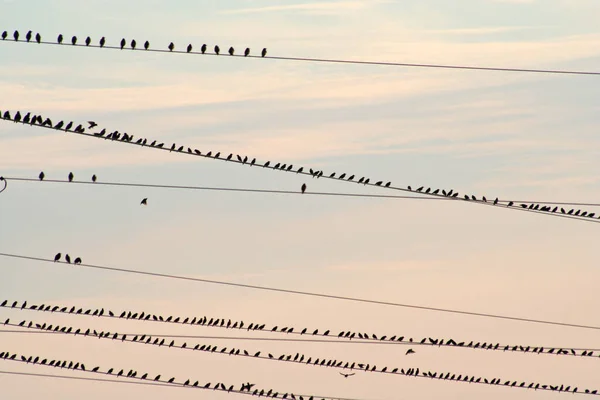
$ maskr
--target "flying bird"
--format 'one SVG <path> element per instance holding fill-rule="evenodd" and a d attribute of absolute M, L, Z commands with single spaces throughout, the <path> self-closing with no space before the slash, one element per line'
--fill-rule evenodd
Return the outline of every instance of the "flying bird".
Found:
<path fill-rule="evenodd" d="M 71 171 L 68 176 L 69 182 L 72 182 L 74 177 L 73 173 Z"/>
<path fill-rule="evenodd" d="M 97 126 L 97 125 L 98 124 L 93 121 L 88 121 L 89 127 L 88 129 L 91 129 Z"/>
<path fill-rule="evenodd" d="M 354 375 L 355 375 L 355 373 L 351 373 L 347 374 L 339 372 L 341 373 L 339 374 L 345 377 L 343 378 L 347 378 Z"/>
<path fill-rule="evenodd" d="M 408 349 L 405 354 L 405 355 L 414 354 L 415 352 L 414 350 L 410 349 Z"/>
<path fill-rule="evenodd" d="M 307 187 L 306 184 L 302 184 L 301 188 L 301 192 L 304 193 L 305 193 Z"/>
<path fill-rule="evenodd" d="M 147 200 L 149 199 L 145 198 L 141 201 L 140 205 L 147 205 Z"/>

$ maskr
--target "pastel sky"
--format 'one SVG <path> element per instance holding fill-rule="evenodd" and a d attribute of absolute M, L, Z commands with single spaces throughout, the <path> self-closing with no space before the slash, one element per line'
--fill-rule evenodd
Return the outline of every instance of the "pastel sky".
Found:
<path fill-rule="evenodd" d="M 0 110 L 33 111 L 57 120 L 96 121 L 101 127 L 187 146 L 381 179 L 399 185 L 442 187 L 494 198 L 594 202 L 600 197 L 600 100 L 599 77 L 325 64 L 274 60 L 200 56 L 0 43 Z M 0 252 L 46 257 L 65 252 L 94 264 L 381 300 L 599 326 L 597 227 L 593 224 L 453 202 L 440 202 L 124 188 L 12 181 L 0 198 Z M 595 0 L 370 0 L 308 1 L 242 0 L 198 1 L 0 0 L 0 31 L 40 32 L 44 40 L 54 40 L 57 35 L 100 38 L 115 46 L 122 37 L 165 49 L 172 40 L 179 50 L 190 44 L 252 49 L 254 55 L 267 46 L 269 55 L 550 69 L 600 70 L 599 2 Z M 545 346 L 600 347 L 598 332 L 310 298 L 68 267 L 0 257 L 0 299 L 190 315 L 206 315 L 260 321 L 272 325 L 360 331 Z M 361 373 L 345 380 L 334 370 L 70 337 L 0 333 L 0 349 L 179 377 L 236 383 L 247 381 L 279 390 L 362 399 L 526 399 L 568 396 L 501 388 Z M 390 194 L 386 191 L 144 149 L 0 121 L 0 176 L 36 178 L 42 169 L 49 179 L 65 179 L 71 170 L 77 179 L 142 183 L 298 190 L 306 182 L 308 190 Z M 599 388 L 597 371 L 600 360 L 417 347 L 416 354 L 405 356 L 406 346 L 334 345 L 235 341 L 236 347 L 275 353 L 292 352 L 385 365 Z M 226 394 L 0 375 L 3 399 L 85 399 L 128 398 L 236 398 Z M 0 309 L 0 321 L 29 319 L 111 331 L 201 335 L 240 335 L 220 330 L 72 318 Z M 0 370 L 52 373 L 57 371 L 2 362 Z M 230 347 L 233 341 L 204 341 Z M 138 204 L 146 196 L 147 208 Z"/>

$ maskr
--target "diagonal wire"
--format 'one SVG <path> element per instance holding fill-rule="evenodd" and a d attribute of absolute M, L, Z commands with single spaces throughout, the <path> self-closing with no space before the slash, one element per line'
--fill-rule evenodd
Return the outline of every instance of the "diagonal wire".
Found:
<path fill-rule="evenodd" d="M 510 72 L 574 75 L 600 76 L 600 72 L 592 71 L 561 70 L 555 69 L 530 69 L 524 68 L 492 67 L 465 65 L 434 64 L 428 63 L 410 63 L 354 60 L 327 58 L 301 57 L 281 56 L 267 56 L 251 55 L 245 56 L 241 54 L 227 55 L 222 54 L 221 57 L 232 58 L 261 58 L 275 60 L 293 61 L 334 64 L 343 64 L 402 67 L 438 69 L 468 70 L 485 71 Z M 150 52 L 214 56 L 218 56 L 216 53 L 210 52 L 205 53 L 193 51 L 174 50 L 150 48 L 146 50 L 139 48 L 135 49 L 127 48 L 123 51 Z M 60 44 L 56 42 L 40 41 L 39 44 L 61 46 L 66 47 L 76 47 L 101 48 L 115 50 L 122 50 L 120 46 L 100 45 L 91 44 L 87 46 L 82 44 Z M 25 43 L 38 44 L 33 42 L 5 40 L 4 43 Z"/>
<path fill-rule="evenodd" d="M 393 302 L 365 299 L 354 297 L 334 295 L 319 293 L 254 285 L 189 277 L 169 274 L 103 266 L 82 263 L 74 266 L 76 268 L 86 268 L 117 272 L 121 272 L 155 277 L 198 282 L 274 292 L 347 301 L 370 304 L 414 309 L 480 317 L 550 325 L 568 327 L 587 329 L 600 330 L 600 326 L 566 323 L 561 322 L 509 316 L 487 313 L 483 313 L 432 307 Z M 26 256 L 0 252 L 0 256 L 21 259 L 51 263 L 63 265 L 72 265 L 62 262 L 54 262 L 53 260 L 39 257 Z"/>
<path fill-rule="evenodd" d="M 312 176 L 314 178 L 322 178 L 349 183 L 362 184 L 369 187 L 390 189 L 414 194 L 464 202 L 465 201 L 469 203 L 503 208 L 513 210 L 569 219 L 594 223 L 600 223 L 600 214 L 596 217 L 594 212 L 592 217 L 588 216 L 572 215 L 563 210 L 557 214 L 558 207 L 552 212 L 533 209 L 534 204 L 530 204 L 529 207 L 525 204 L 521 204 L 521 206 L 509 204 L 500 204 L 499 199 L 497 203 L 478 200 L 466 200 L 462 198 L 447 196 L 440 194 L 429 193 L 416 191 L 395 186 L 391 186 L 391 181 L 384 185 L 383 181 L 374 183 L 365 183 L 358 181 L 352 181 L 340 179 L 337 177 L 322 175 L 317 176 L 318 171 L 314 173 L 306 171 L 298 171 L 279 169 L 273 166 L 259 163 L 254 164 L 232 159 L 210 157 L 192 152 L 190 148 L 188 152 L 180 151 L 162 147 L 157 147 L 131 141 L 117 140 L 118 142 L 133 145 L 160 150 L 185 154 L 191 156 L 201 157 L 245 165 L 292 173 Z M 96 134 L 85 133 L 84 131 L 70 130 L 64 130 L 67 132 L 100 139 L 109 140 L 107 137 L 100 136 Z M 19 123 L 49 129 L 56 130 L 56 128 L 42 124 L 29 124 L 20 120 Z M 10 118 L 3 118 L 9 121 L 17 122 Z M 573 213 L 575 209 L 568 212 Z M 580 210 L 575 214 L 578 214 Z"/>

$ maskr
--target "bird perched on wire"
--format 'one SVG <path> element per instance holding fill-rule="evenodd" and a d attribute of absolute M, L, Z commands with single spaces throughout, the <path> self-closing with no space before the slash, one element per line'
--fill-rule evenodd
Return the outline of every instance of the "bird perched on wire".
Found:
<path fill-rule="evenodd" d="M 54 262 L 55 262 L 59 261 L 61 257 L 61 253 L 57 253 L 54 258 Z"/>
<path fill-rule="evenodd" d="M 94 174 L 92 177 L 92 182 L 94 182 L 95 183 L 97 179 L 96 175 Z"/>
<path fill-rule="evenodd" d="M 232 47 L 230 47 L 228 51 L 231 56 L 235 55 L 234 54 L 234 48 Z"/>
<path fill-rule="evenodd" d="M 302 184 L 301 188 L 301 192 L 304 193 L 305 193 L 307 187 L 306 184 Z"/>
<path fill-rule="evenodd" d="M 174 50 L 174 46 L 175 47 L 173 42 L 171 42 L 168 47 L 169 51 L 173 52 L 172 51 Z"/>
<path fill-rule="evenodd" d="M 65 259 L 67 263 L 71 263 L 71 260 L 69 255 L 67 253 L 65 256 Z"/>
<path fill-rule="evenodd" d="M 73 263 L 74 264 L 76 265 L 81 264 L 82 261 L 80 257 L 79 257 L 75 258 L 75 259 Z"/>
<path fill-rule="evenodd" d="M 125 48 L 126 42 L 125 37 L 124 39 L 123 37 L 120 43 L 120 49 L 123 50 L 124 46 Z"/>
<path fill-rule="evenodd" d="M 145 198 L 141 201 L 140 205 L 147 205 L 147 200 L 149 199 Z"/>
<path fill-rule="evenodd" d="M 39 180 L 42 181 L 43 181 L 43 180 L 45 176 L 44 172 L 42 172 L 44 171 L 40 172 L 39 176 Z"/>
<path fill-rule="evenodd" d="M 348 374 L 342 373 L 340 372 L 341 375 L 345 377 L 343 378 L 347 378 L 351 376 L 355 375 L 355 373 L 352 373 Z"/>
<path fill-rule="evenodd" d="M 73 173 L 71 171 L 68 176 L 69 183 L 70 182 L 72 182 L 74 177 Z"/>
<path fill-rule="evenodd" d="M 250 54 L 250 48 L 246 48 L 244 54 L 245 58 L 246 57 Z"/>
<path fill-rule="evenodd" d="M 192 48 L 192 44 L 188 44 L 187 49 L 187 53 L 190 53 L 191 52 L 193 47 Z"/>
<path fill-rule="evenodd" d="M 267 53 L 267 49 L 265 48 L 263 48 L 261 55 L 263 57 L 265 57 Z"/>
<path fill-rule="evenodd" d="M 150 45 L 149 41 L 145 41 L 144 45 L 144 49 L 147 50 L 148 50 L 148 49 Z"/>
<path fill-rule="evenodd" d="M 220 52 L 220 49 L 218 45 L 217 44 L 214 48 L 214 51 L 218 56 Z"/>

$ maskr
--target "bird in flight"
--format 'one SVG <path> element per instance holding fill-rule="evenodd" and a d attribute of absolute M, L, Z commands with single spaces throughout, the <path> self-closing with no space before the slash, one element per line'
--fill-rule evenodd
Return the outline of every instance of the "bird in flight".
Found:
<path fill-rule="evenodd" d="M 147 200 L 149 199 L 145 198 L 141 201 L 140 205 L 147 205 Z"/>
<path fill-rule="evenodd" d="M 415 352 L 414 350 L 410 349 L 408 349 L 405 354 L 405 355 L 414 354 Z"/>
<path fill-rule="evenodd" d="M 93 121 L 88 121 L 89 127 L 88 129 L 91 129 L 97 126 L 97 125 L 98 124 Z"/>
<path fill-rule="evenodd" d="M 355 373 L 347 374 L 341 373 L 340 371 L 340 375 L 344 376 L 344 378 L 347 378 L 351 376 L 355 375 Z"/>
<path fill-rule="evenodd" d="M 303 184 L 301 187 L 302 194 L 303 193 L 305 193 L 307 187 L 306 184 Z"/>

